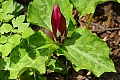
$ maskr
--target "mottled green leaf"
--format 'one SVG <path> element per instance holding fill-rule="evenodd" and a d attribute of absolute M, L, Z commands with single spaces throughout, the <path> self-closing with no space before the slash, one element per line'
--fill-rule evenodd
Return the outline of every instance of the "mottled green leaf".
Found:
<path fill-rule="evenodd" d="M 77 8 L 80 13 L 81 18 L 84 14 L 87 14 L 94 13 L 96 8 L 96 5 L 99 4 L 109 1 L 117 1 L 115 0 L 70 0 L 71 3 Z"/>
<path fill-rule="evenodd" d="M 9 36 L 9 38 L 5 37 L 7 39 L 5 44 L 1 45 L 0 50 L 1 54 L 2 52 L 2 55 L 3 59 L 5 56 L 9 56 L 8 55 L 14 47 L 20 43 L 21 36 L 17 34 Z"/>
<path fill-rule="evenodd" d="M 2 36 L 0 39 L 1 43 L 5 43 L 3 44 L 1 44 L 0 47 L 0 51 L 2 55 L 3 58 L 9 55 L 9 54 L 14 47 L 20 43 L 21 36 L 17 34 L 13 34 L 15 35 L 12 35 L 8 37 Z"/>
<path fill-rule="evenodd" d="M 45 73 L 46 69 L 46 66 L 50 57 L 54 50 L 54 43 L 52 39 L 51 41 L 51 37 L 50 39 L 47 35 L 40 31 L 39 33 L 36 33 L 32 35 L 27 39 L 23 40 L 18 46 L 14 48 L 10 54 L 11 61 L 10 72 L 10 78 L 16 79 L 18 77 L 23 73 L 26 69 L 31 68 L 33 69 L 34 68 L 38 70 L 41 74 Z"/>
<path fill-rule="evenodd" d="M 86 29 L 82 28 L 80 28 L 75 30 L 70 38 L 66 39 L 64 44 L 65 46 L 65 48 L 62 48 L 64 53 L 67 58 L 67 59 L 71 61 L 73 66 L 76 71 L 79 71 L 81 69 L 86 69 L 91 71 L 98 77 L 105 72 L 115 72 L 114 63 L 113 65 L 112 59 L 111 61 L 109 57 L 110 51 L 106 43 L 102 40 L 96 36 L 91 33 L 91 32 Z"/>
<path fill-rule="evenodd" d="M 35 0 L 29 4 L 28 10 L 28 14 L 27 21 L 31 23 L 35 24 L 39 26 L 42 26 L 50 30 L 51 30 L 52 26 L 51 28 L 51 18 L 53 7 L 56 5 L 54 4 L 58 4 L 61 10 L 61 11 L 65 17 L 67 22 L 67 26 L 69 24 L 70 18 L 74 18 L 72 16 L 72 6 L 69 2 L 69 0 Z"/>

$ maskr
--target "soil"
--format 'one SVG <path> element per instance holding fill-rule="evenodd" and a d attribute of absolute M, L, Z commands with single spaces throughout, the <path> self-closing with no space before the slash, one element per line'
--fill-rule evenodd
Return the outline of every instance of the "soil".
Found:
<path fill-rule="evenodd" d="M 112 55 L 110 55 L 110 57 L 113 61 L 115 65 L 116 71 L 116 73 L 110 72 L 109 73 L 107 72 L 103 74 L 99 77 L 98 78 L 94 76 L 95 75 L 90 72 L 91 71 L 83 70 L 78 71 L 80 72 L 75 72 L 73 68 L 72 67 L 69 71 L 69 74 L 67 76 L 70 78 L 66 78 L 66 75 L 58 73 L 50 73 L 48 68 L 47 73 L 46 75 L 48 80 L 120 80 L 120 4 L 116 2 L 106 2 L 108 3 L 100 4 L 96 7 L 96 11 L 95 11 L 92 21 L 90 25 L 89 30 L 102 39 L 107 43 L 112 53 Z M 85 27 L 86 27 L 86 25 L 90 16 L 90 14 L 85 15 L 81 18 L 79 18 L 79 12 L 75 9 L 73 9 L 73 16 L 75 19 L 77 23 L 78 27 L 82 28 Z M 27 7 L 30 1 L 33 1 L 31 0 L 15 0 L 24 5 L 25 9 L 25 13 L 26 15 Z"/>

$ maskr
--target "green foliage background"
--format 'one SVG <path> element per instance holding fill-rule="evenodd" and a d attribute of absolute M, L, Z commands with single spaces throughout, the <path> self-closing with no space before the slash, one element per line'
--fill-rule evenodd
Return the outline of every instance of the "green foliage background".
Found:
<path fill-rule="evenodd" d="M 1 34 L 0 39 L 0 70 L 0 79 L 2 80 L 15 79 L 19 78 L 24 79 L 39 79 L 46 80 L 46 78 L 42 76 L 46 71 L 46 66 L 50 67 L 51 72 L 55 72 L 56 71 L 64 74 L 68 74 L 62 71 L 67 70 L 68 66 L 64 64 L 63 63 L 62 61 L 58 62 L 57 61 L 50 58 L 52 54 L 52 53 L 56 52 L 58 56 L 62 55 L 66 57 L 72 64 L 72 66 L 77 72 L 81 69 L 86 69 L 92 71 L 98 78 L 102 73 L 107 72 L 115 72 L 114 64 L 113 64 L 112 60 L 109 59 L 109 56 L 111 53 L 106 43 L 86 29 L 85 28 L 81 29 L 80 28 L 76 29 L 76 23 L 72 16 L 72 10 L 73 8 L 77 8 L 81 14 L 80 16 L 82 16 L 85 14 L 95 13 L 94 12 L 97 4 L 103 3 L 109 1 L 116 1 L 118 0 L 64 0 L 34 0 L 29 4 L 28 8 L 28 12 L 27 19 L 25 15 L 19 15 L 19 13 L 23 10 L 23 6 L 12 0 L 0 0 L 0 34 Z M 37 32 L 34 32 L 30 27 L 30 23 L 35 24 L 33 25 L 41 26 L 48 29 L 52 31 L 51 20 L 51 16 L 53 8 L 54 7 L 56 3 L 60 6 L 61 11 L 65 17 L 67 22 L 68 33 L 68 37 L 65 39 L 64 44 L 57 44 L 43 32 L 41 30 Z M 59 64 L 63 64 L 62 66 Z"/>

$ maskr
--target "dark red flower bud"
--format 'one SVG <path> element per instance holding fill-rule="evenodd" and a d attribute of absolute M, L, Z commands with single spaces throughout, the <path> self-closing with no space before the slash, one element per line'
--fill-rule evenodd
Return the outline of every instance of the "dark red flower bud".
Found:
<path fill-rule="evenodd" d="M 57 3 L 54 7 L 52 14 L 51 21 L 52 26 L 53 36 L 56 43 L 58 41 L 62 43 L 67 34 L 66 31 L 66 20 L 64 16 L 62 14 L 58 5 Z"/>

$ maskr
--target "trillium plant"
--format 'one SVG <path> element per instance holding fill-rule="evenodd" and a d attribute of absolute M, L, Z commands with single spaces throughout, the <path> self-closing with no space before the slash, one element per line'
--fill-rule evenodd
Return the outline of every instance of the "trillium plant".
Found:
<path fill-rule="evenodd" d="M 68 70 L 70 66 L 74 68 L 77 72 L 78 71 L 81 69 L 85 69 L 89 70 L 98 77 L 105 72 L 115 72 L 114 65 L 112 61 L 109 58 L 110 51 L 105 42 L 101 39 L 94 35 L 89 31 L 85 28 L 77 28 L 72 31 L 70 31 L 71 33 L 72 34 L 67 37 L 67 35 L 69 32 L 68 30 L 67 32 L 66 21 L 66 20 L 59 8 L 58 4 L 56 4 L 53 9 L 51 18 L 52 32 L 49 30 L 43 27 L 42 26 L 40 32 L 41 36 L 44 36 L 43 38 L 45 39 L 45 42 L 41 39 L 38 40 L 40 44 L 41 44 L 44 42 L 44 45 L 40 45 L 39 44 L 39 48 L 36 48 L 44 51 L 40 54 L 46 54 L 49 56 L 47 56 L 48 58 L 43 60 L 46 62 L 47 60 L 47 65 L 51 72 L 56 72 L 57 69 L 57 72 L 61 72 L 61 70 L 63 74 L 67 74 L 67 70 Z M 72 64 L 72 66 L 67 64 L 61 63 L 57 63 L 59 62 L 55 59 L 57 58 L 50 58 L 54 56 L 53 54 L 56 54 L 58 57 L 61 56 L 61 55 L 66 57 L 68 62 Z M 49 37 L 46 38 L 45 36 L 50 36 Z M 61 66 L 65 66 L 66 67 L 61 67 Z M 41 30 L 43 31 L 41 34 Z M 34 35 L 30 36 L 33 37 Z M 47 57 L 45 55 L 43 56 Z M 46 72 L 44 71 L 43 71 L 44 73 Z M 55 66 L 58 65 L 60 66 Z M 71 25 L 70 27 L 72 27 Z M 38 37 L 40 37 L 39 35 Z M 32 42 L 31 44 L 33 44 Z M 44 50 L 45 48 L 45 52 Z M 42 72 L 41 70 L 40 72 Z M 69 27 L 68 28 L 69 30 Z"/>
<path fill-rule="evenodd" d="M 78 28 L 76 27 L 76 23 L 73 17 L 72 18 L 72 14 L 73 4 L 78 10 L 82 10 L 81 15 L 90 13 L 88 7 L 89 6 L 85 7 L 85 11 L 83 11 L 84 8 L 79 7 L 79 6 L 75 0 L 63 0 L 33 0 L 33 2 L 30 2 L 28 8 L 27 17 L 27 22 L 30 22 L 28 23 L 24 23 L 25 15 L 14 18 L 13 17 L 12 12 L 9 16 L 10 11 L 6 12 L 4 11 L 8 10 L 12 10 L 11 9 L 1 10 L 1 14 L 7 13 L 5 14 L 10 17 L 11 17 L 12 21 L 11 21 L 13 25 L 6 23 L 1 27 L 0 31 L 3 36 L 3 40 L 0 44 L 0 49 L 1 53 L 0 54 L 2 58 L 0 58 L 0 64 L 2 64 L 0 68 L 0 70 L 4 70 L 9 73 L 9 79 L 16 79 L 18 78 L 22 80 L 27 80 L 25 79 L 34 80 L 46 80 L 48 79 L 44 76 L 53 72 L 54 73 L 55 72 L 66 75 L 66 80 L 69 80 L 69 71 L 74 70 L 77 72 L 82 69 L 85 69 L 91 72 L 97 77 L 98 77 L 105 72 L 115 72 L 114 64 L 110 58 L 109 59 L 109 55 L 111 55 L 111 52 L 109 48 L 106 43 L 101 39 L 95 35 L 86 28 Z M 40 31 L 39 29 L 36 33 L 30 28 L 28 28 L 29 24 L 30 23 L 35 25 L 33 26 L 40 26 Z M 12 0 L 7 0 L 4 6 L 9 3 L 12 3 Z M 6 36 L 10 33 L 10 36 L 7 40 Z M 7 47 L 1 46 L 4 44 L 10 47 L 5 48 Z M 12 4 L 11 8 L 16 5 Z M 78 1 L 84 2 L 80 4 L 82 4 L 85 2 L 80 0 Z M 11 49 L 8 52 L 7 51 L 6 53 L 7 49 Z M 90 0 L 89 0 L 87 4 L 92 4 L 90 3 L 89 2 Z M 2 20 L 0 21 L 5 21 L 6 18 Z M 14 11 L 15 7 L 12 11 L 15 12 Z M 97 1 L 91 0 L 94 2 Z M 2 40 L 0 37 L 0 41 Z M 92 9 L 94 8 L 89 8 Z M 7 28 L 9 27 L 10 29 Z M 4 74 L 6 73 L 1 73 Z"/>

